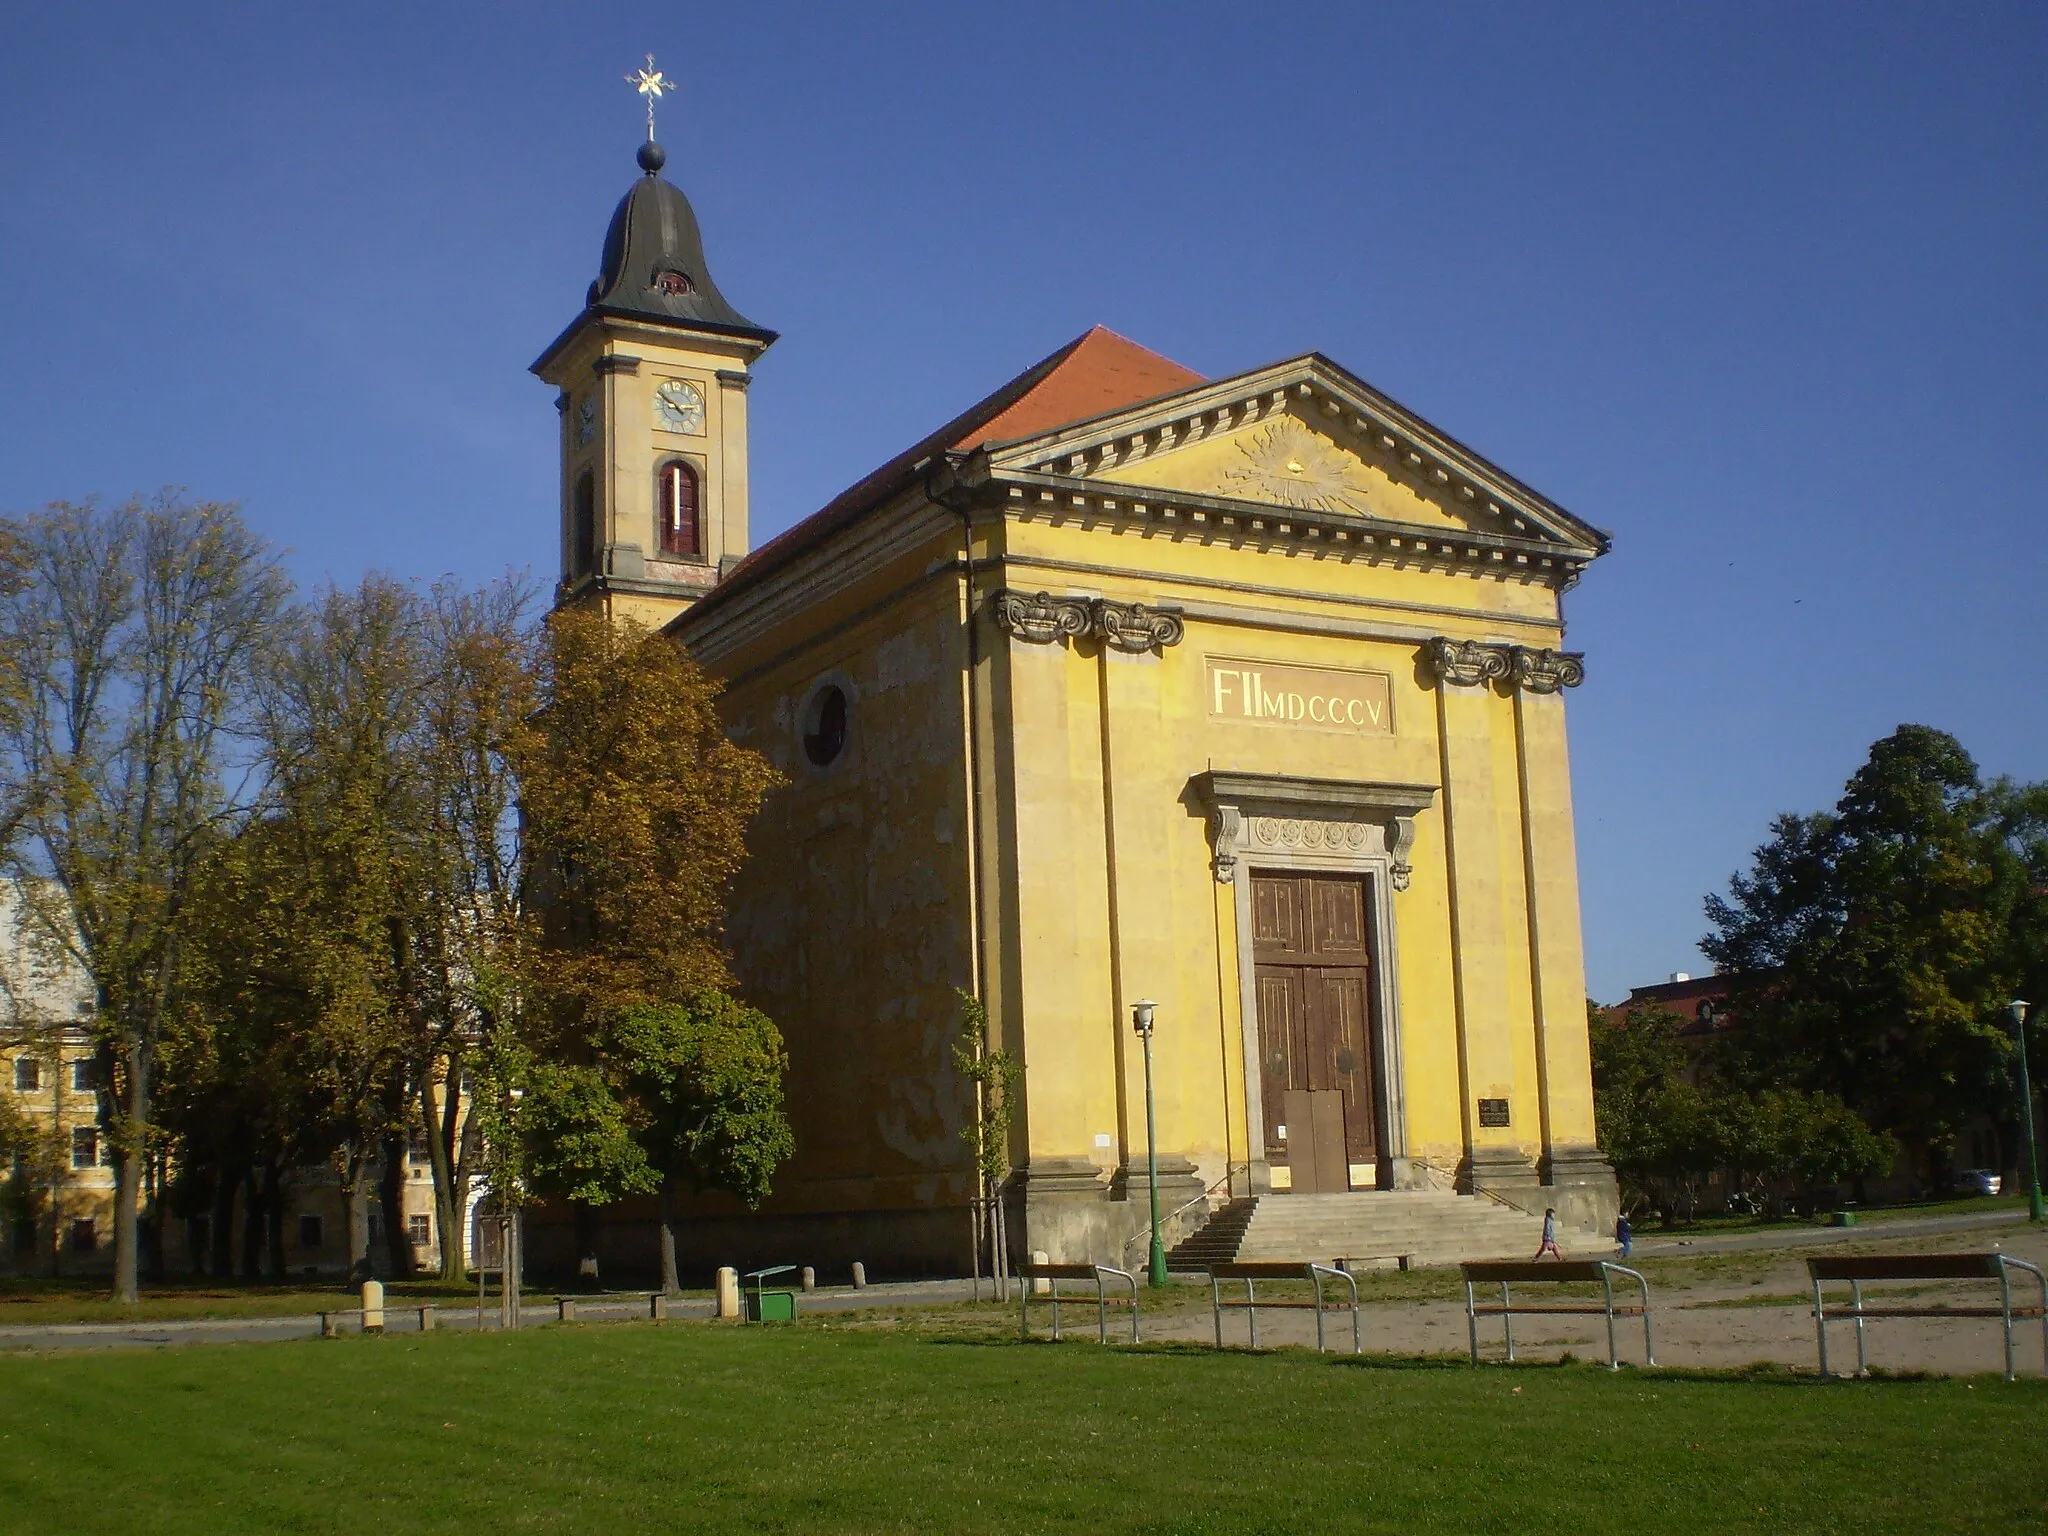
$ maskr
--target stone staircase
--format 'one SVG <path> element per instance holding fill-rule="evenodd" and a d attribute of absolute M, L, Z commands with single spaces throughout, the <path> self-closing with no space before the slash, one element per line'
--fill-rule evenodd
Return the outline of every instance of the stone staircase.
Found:
<path fill-rule="evenodd" d="M 1482 1197 L 1425 1190 L 1282 1195 L 1233 1199 L 1168 1253 L 1169 1269 L 1198 1272 L 1215 1262 L 1307 1259 L 1326 1263 L 1341 1258 L 1412 1254 L 1419 1265 L 1447 1265 L 1464 1259 L 1525 1258 L 1535 1254 L 1543 1220 Z M 1605 1257 L 1613 1249 L 1587 1233 L 1560 1227 L 1559 1243 L 1570 1257 Z"/>

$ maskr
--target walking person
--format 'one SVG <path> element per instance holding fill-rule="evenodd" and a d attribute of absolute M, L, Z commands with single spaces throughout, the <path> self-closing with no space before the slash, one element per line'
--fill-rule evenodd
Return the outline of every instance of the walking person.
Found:
<path fill-rule="evenodd" d="M 1547 1254 L 1556 1259 L 1562 1261 L 1564 1257 L 1556 1241 L 1556 1213 L 1554 1208 L 1547 1208 L 1544 1217 L 1541 1244 L 1534 1258 L 1539 1260 Z"/>
<path fill-rule="evenodd" d="M 1625 1211 L 1618 1213 L 1614 1234 L 1619 1250 L 1619 1257 L 1623 1260 L 1630 1259 L 1632 1252 L 1632 1229 Z"/>

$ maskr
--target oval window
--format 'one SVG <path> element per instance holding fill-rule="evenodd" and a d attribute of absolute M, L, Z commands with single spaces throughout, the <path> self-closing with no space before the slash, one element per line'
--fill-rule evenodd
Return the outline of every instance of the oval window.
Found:
<path fill-rule="evenodd" d="M 848 727 L 848 698 L 837 684 L 828 684 L 813 692 L 803 714 L 801 736 L 803 750 L 808 762 L 817 767 L 826 767 L 838 759 L 845 749 Z"/>

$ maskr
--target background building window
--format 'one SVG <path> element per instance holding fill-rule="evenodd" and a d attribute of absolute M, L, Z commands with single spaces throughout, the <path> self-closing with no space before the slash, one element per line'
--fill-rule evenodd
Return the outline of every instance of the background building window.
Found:
<path fill-rule="evenodd" d="M 88 1057 L 71 1061 L 71 1086 L 73 1091 L 79 1093 L 96 1092 L 98 1080 L 97 1063 Z"/>
<path fill-rule="evenodd" d="M 14 1064 L 14 1085 L 17 1092 L 34 1092 L 39 1090 L 41 1077 L 39 1060 L 33 1057 L 19 1057 Z"/>
<path fill-rule="evenodd" d="M 660 541 L 662 554 L 697 557 L 702 554 L 698 478 L 691 466 L 681 461 L 670 461 L 662 466 L 659 473 Z"/>
<path fill-rule="evenodd" d="M 320 1249 L 323 1245 L 323 1220 L 319 1214 L 308 1213 L 299 1215 L 298 1224 L 299 1246 L 303 1249 Z"/>
<path fill-rule="evenodd" d="M 11 1224 L 11 1244 L 13 1253 L 17 1255 L 27 1255 L 34 1251 L 36 1244 L 36 1223 L 32 1218 L 18 1217 Z"/>
<path fill-rule="evenodd" d="M 430 1246 L 432 1241 L 431 1218 L 428 1214 L 415 1214 L 407 1217 L 408 1238 L 414 1246 L 424 1248 Z"/>
<path fill-rule="evenodd" d="M 586 470 L 577 480 L 573 498 L 571 540 L 571 575 L 587 575 L 596 568 L 596 544 L 597 540 L 594 477 Z"/>
<path fill-rule="evenodd" d="M 427 1135 L 424 1130 L 416 1127 L 409 1132 L 407 1158 L 409 1163 L 415 1167 L 431 1164 L 430 1149 Z"/>
<path fill-rule="evenodd" d="M 74 1169 L 87 1169 L 99 1166 L 99 1132 L 93 1127 L 74 1127 L 71 1133 L 71 1164 Z"/>
<path fill-rule="evenodd" d="M 77 1252 L 93 1252 L 97 1250 L 96 1224 L 94 1218 L 80 1218 L 72 1220 L 70 1228 L 70 1248 Z"/>

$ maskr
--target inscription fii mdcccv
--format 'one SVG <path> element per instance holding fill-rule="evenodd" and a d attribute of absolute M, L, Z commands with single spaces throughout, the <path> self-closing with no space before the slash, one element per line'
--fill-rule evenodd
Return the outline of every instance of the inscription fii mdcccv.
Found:
<path fill-rule="evenodd" d="M 1213 720 L 1338 731 L 1350 734 L 1391 735 L 1391 679 L 1380 673 L 1301 667 L 1217 657 L 1206 658 L 1207 715 Z"/>

